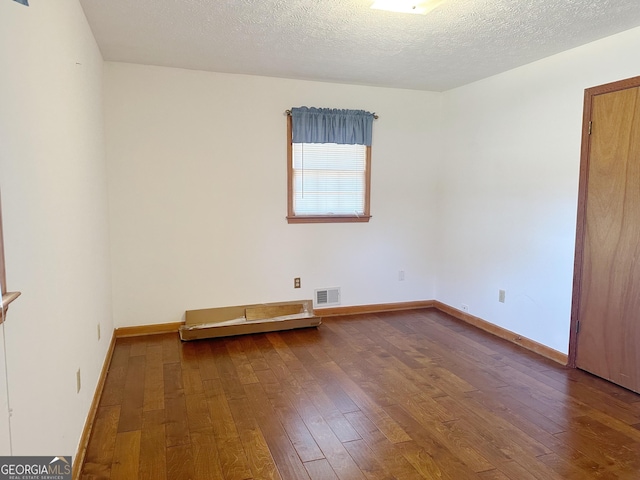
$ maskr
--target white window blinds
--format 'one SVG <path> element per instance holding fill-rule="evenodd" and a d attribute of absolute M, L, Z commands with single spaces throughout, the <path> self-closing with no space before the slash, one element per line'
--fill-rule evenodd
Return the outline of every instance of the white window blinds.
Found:
<path fill-rule="evenodd" d="M 292 163 L 293 173 L 293 206 L 295 215 L 363 215 L 365 207 L 366 169 L 366 145 L 342 145 L 331 143 L 293 143 Z"/>

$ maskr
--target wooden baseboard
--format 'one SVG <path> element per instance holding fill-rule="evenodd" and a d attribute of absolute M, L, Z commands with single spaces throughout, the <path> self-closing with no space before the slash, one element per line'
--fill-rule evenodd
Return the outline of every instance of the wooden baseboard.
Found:
<path fill-rule="evenodd" d="M 319 308 L 313 309 L 317 317 L 325 317 L 378 313 L 427 308 L 435 308 L 456 318 L 499 337 L 508 340 L 554 361 L 566 365 L 568 360 L 567 355 L 511 331 L 498 326 L 480 318 L 459 310 L 436 300 L 424 300 L 420 301 L 379 304 L 375 304 Z M 119 338 L 146 335 L 178 332 L 184 322 L 172 322 L 174 323 L 157 324 L 127 327 L 115 328 L 115 337 Z"/>
<path fill-rule="evenodd" d="M 521 346 L 533 352 L 564 365 L 568 363 L 568 356 L 556 350 L 482 319 L 435 300 L 420 301 L 397 303 L 321 308 L 313 310 L 318 317 L 325 317 L 374 313 L 378 313 L 425 308 L 434 308 L 487 332 Z"/>
<path fill-rule="evenodd" d="M 184 322 L 174 322 L 172 323 L 156 324 L 137 326 L 115 328 L 115 337 L 119 338 L 146 335 L 169 333 L 177 333 L 180 326 L 184 325 Z"/>
<path fill-rule="evenodd" d="M 424 301 L 418 301 L 395 303 L 377 304 L 337 307 L 318 308 L 314 309 L 314 314 L 319 317 L 326 317 L 344 315 L 351 315 L 371 313 L 378 313 L 425 308 L 430 308 L 434 306 L 434 300 L 426 300 Z"/>
<path fill-rule="evenodd" d="M 434 308 L 439 310 L 467 323 L 483 330 L 496 336 L 507 340 L 540 355 L 557 362 L 563 365 L 567 365 L 568 359 L 567 355 L 556 350 L 525 337 L 484 320 L 438 301 L 434 301 Z"/>
<path fill-rule="evenodd" d="M 72 472 L 72 479 L 78 480 L 84 464 L 88 445 L 97 413 L 97 411 L 101 398 L 116 342 L 115 332 L 112 336 L 104 361 L 102 369 L 95 390 L 93 399 L 91 404 L 80 440 L 77 452 L 74 458 Z"/>

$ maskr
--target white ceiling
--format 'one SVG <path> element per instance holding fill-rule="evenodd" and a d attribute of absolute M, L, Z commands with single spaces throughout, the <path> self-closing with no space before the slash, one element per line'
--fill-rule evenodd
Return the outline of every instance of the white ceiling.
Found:
<path fill-rule="evenodd" d="M 640 0 L 449 0 L 426 16 L 401 14 L 369 9 L 373 0 L 80 0 L 105 60 L 224 72 L 437 91 L 451 89 L 640 25 Z"/>

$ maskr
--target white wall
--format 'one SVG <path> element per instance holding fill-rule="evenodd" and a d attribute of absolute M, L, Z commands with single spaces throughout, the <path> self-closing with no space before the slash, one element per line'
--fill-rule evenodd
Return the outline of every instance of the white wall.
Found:
<path fill-rule="evenodd" d="M 582 117 L 584 88 L 639 75 L 640 29 L 634 29 L 445 93 L 444 103 L 446 112 L 445 153 L 439 174 L 439 263 L 436 298 L 459 309 L 465 303 L 472 314 L 566 353 L 568 348 Z M 498 303 L 498 289 L 506 289 L 506 304 Z"/>
<path fill-rule="evenodd" d="M 0 329 L 0 456 L 7 456 L 11 454 L 11 443 L 10 432 L 8 394 L 6 378 L 5 350 L 4 347 L 4 324 L 0 324 Z M 0 315 L 4 321 L 4 316 L 0 309 Z"/>
<path fill-rule="evenodd" d="M 105 63 L 105 124 L 109 185 L 113 277 L 114 319 L 117 326 L 182 321 L 185 310 L 247 303 L 312 298 L 314 288 L 341 286 L 344 306 L 430 299 L 434 296 L 435 252 L 433 242 L 435 166 L 440 156 L 441 95 L 434 93 L 201 72 L 117 63 Z M 359 108 L 377 112 L 372 150 L 372 221 L 364 224 L 286 224 L 286 109 L 300 105 L 343 108 Z M 302 289 L 293 290 L 293 277 L 302 277 Z M 406 271 L 405 282 L 398 281 L 398 270 Z"/>
<path fill-rule="evenodd" d="M 9 0 L 0 2 L 0 180 L 2 195 L 8 290 L 21 290 L 23 295 L 11 305 L 5 325 L 9 396 L 13 411 L 11 422 L 14 455 L 75 455 L 78 443 L 113 328 L 110 301 L 107 200 L 101 99 L 102 59 L 77 0 L 31 0 L 29 8 Z M 83 386 L 76 394 L 76 371 L 79 367 L 82 373 Z M 102 325 L 103 339 L 97 340 L 97 323 Z"/>

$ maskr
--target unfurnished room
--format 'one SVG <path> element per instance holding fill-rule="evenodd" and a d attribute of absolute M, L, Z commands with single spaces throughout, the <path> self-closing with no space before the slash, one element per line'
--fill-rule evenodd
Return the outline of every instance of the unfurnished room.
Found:
<path fill-rule="evenodd" d="M 636 0 L 321 0 L 0 0 L 0 478 L 111 480 L 406 479 L 640 479 L 640 3 Z"/>

